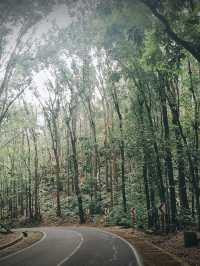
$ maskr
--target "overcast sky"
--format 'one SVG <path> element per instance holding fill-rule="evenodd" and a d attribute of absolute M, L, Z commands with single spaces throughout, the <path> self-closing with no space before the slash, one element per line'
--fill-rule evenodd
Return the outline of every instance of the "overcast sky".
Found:
<path fill-rule="evenodd" d="M 53 22 L 54 24 L 55 22 L 58 27 L 63 28 L 67 27 L 71 22 L 71 17 L 69 16 L 68 9 L 66 5 L 62 4 L 62 5 L 55 6 L 53 10 L 46 18 L 41 21 L 36 25 L 37 29 L 35 35 L 35 39 L 42 38 L 43 33 L 44 34 L 48 34 L 48 32 L 53 26 Z M 45 98 L 47 97 L 45 88 L 45 84 L 48 79 L 51 79 L 51 74 L 46 70 L 42 71 L 41 71 L 34 76 L 33 81 L 33 85 L 37 86 L 38 89 L 41 96 L 41 97 Z M 32 102 L 34 101 L 35 104 L 38 104 L 38 102 L 33 95 L 34 94 L 30 91 L 26 91 L 26 92 L 25 96 L 27 101 Z"/>

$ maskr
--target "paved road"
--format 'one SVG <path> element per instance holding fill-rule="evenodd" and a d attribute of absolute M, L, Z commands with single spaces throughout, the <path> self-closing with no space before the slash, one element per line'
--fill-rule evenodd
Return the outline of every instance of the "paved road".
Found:
<path fill-rule="evenodd" d="M 42 231 L 46 234 L 41 241 L 17 254 L 11 256 L 0 260 L 0 265 L 3 266 L 74 266 L 140 266 L 136 253 L 126 242 L 114 235 L 92 228 L 87 228 L 83 227 L 79 228 L 65 228 L 59 227 L 53 228 L 36 228 L 30 230 L 37 230 Z"/>

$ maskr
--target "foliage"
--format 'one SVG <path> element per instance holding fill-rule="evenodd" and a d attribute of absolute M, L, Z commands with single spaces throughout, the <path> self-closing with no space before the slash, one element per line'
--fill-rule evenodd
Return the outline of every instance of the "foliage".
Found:
<path fill-rule="evenodd" d="M 116 225 L 120 226 L 125 227 L 125 228 L 130 227 L 132 226 L 130 214 L 125 213 L 122 208 L 121 206 L 115 206 L 110 213 L 108 219 L 108 224 L 111 225 Z"/>

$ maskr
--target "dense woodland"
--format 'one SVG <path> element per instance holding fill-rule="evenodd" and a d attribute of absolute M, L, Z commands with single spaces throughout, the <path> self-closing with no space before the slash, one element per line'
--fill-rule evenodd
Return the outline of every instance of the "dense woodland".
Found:
<path fill-rule="evenodd" d="M 1 223 L 28 222 L 40 221 L 45 219 L 54 220 L 60 217 L 69 222 L 91 223 L 103 222 L 110 224 L 171 231 L 191 226 L 200 230 L 200 192 L 199 188 L 200 174 L 200 64 L 200 0 L 112 0 L 108 1 L 98 0 L 61 1 L 1 0 L 0 5 L 0 190 L 0 215 Z M 131 210 L 134 206 L 136 210 L 136 224 L 132 225 Z M 59 18 L 62 10 L 66 11 L 61 25 Z"/>

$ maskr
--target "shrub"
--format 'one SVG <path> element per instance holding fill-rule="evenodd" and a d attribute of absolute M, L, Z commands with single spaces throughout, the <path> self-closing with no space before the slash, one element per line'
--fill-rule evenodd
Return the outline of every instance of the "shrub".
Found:
<path fill-rule="evenodd" d="M 108 224 L 111 225 L 115 225 L 122 226 L 127 228 L 132 226 L 131 221 L 130 213 L 129 212 L 127 213 L 124 212 L 121 206 L 117 206 L 113 208 L 109 215 L 108 220 Z"/>

